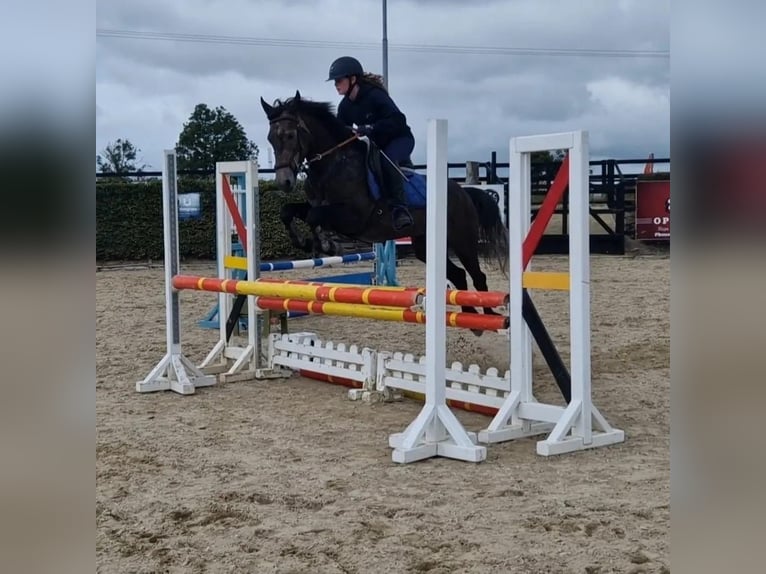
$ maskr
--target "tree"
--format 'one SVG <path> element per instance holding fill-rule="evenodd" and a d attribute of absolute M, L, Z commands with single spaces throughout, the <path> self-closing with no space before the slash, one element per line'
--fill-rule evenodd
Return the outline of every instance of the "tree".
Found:
<path fill-rule="evenodd" d="M 200 103 L 195 108 L 188 121 L 184 125 L 176 147 L 179 170 L 214 170 L 216 161 L 232 161 L 257 159 L 259 147 L 253 142 L 248 140 L 244 129 L 234 116 L 222 106 L 211 109 L 205 104 Z"/>
<path fill-rule="evenodd" d="M 113 172 L 120 173 L 136 172 L 144 169 L 147 164 L 142 164 L 137 167 L 135 162 L 140 149 L 136 148 L 129 140 L 118 138 L 115 142 L 108 144 L 101 154 L 97 155 L 97 163 L 99 170 L 103 173 Z"/>

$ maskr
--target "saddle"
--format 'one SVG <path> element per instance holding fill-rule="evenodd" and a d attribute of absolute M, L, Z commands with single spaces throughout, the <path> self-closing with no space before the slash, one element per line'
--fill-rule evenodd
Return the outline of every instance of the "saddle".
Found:
<path fill-rule="evenodd" d="M 366 144 L 365 164 L 367 169 L 368 186 L 372 196 L 378 202 L 381 198 L 381 188 L 386 184 L 382 169 L 382 161 L 389 161 L 381 156 L 381 149 L 366 136 L 359 139 Z M 426 195 L 426 183 L 425 176 L 415 171 L 413 163 L 409 160 L 399 165 L 399 169 L 407 176 L 403 184 L 406 203 L 410 207 L 420 208 L 425 207 Z"/>
<path fill-rule="evenodd" d="M 358 138 L 366 144 L 365 164 L 368 171 L 376 181 L 378 185 L 382 186 L 384 181 L 383 176 L 381 162 L 381 150 L 374 142 L 367 137 Z"/>

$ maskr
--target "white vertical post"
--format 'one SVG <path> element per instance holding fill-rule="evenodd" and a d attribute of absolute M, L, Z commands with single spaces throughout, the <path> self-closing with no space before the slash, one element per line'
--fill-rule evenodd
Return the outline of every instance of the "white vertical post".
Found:
<path fill-rule="evenodd" d="M 247 268 L 247 277 L 249 281 L 257 281 L 260 275 L 260 196 L 258 184 L 258 170 L 253 160 L 246 162 L 245 171 L 245 223 L 247 231 L 247 235 L 245 244 Z M 261 367 L 262 360 L 261 349 L 262 324 L 260 312 L 257 307 L 255 297 L 248 297 L 248 345 L 254 352 L 253 368 L 257 369 Z"/>
<path fill-rule="evenodd" d="M 178 242 L 177 179 L 176 155 L 173 150 L 164 150 L 164 156 L 162 182 L 164 252 L 165 256 L 164 269 L 166 308 L 166 326 L 167 348 L 168 353 L 173 354 L 180 353 L 180 309 L 179 294 L 172 286 L 172 278 L 179 273 L 180 263 L 180 256 Z"/>
<path fill-rule="evenodd" d="M 229 175 L 216 168 L 216 209 L 217 259 L 218 277 L 229 278 L 225 265 L 225 257 L 231 254 L 232 245 L 231 236 L 232 229 L 231 224 L 231 217 L 228 212 L 223 196 L 223 179 Z M 223 293 L 218 293 L 219 344 L 224 346 L 226 338 L 226 321 L 231 309 L 230 303 L 231 299 L 230 295 Z"/>
<path fill-rule="evenodd" d="M 232 254 L 232 218 L 223 196 L 223 180 L 229 176 L 229 171 L 223 162 L 216 162 L 216 169 L 216 250 L 218 277 L 229 279 L 230 275 L 227 271 L 225 264 L 225 257 Z M 232 302 L 231 295 L 221 292 L 218 296 L 218 308 L 217 313 L 219 325 L 219 340 L 199 366 L 207 372 L 217 373 L 226 371 L 231 350 L 226 338 L 226 321 L 232 309 Z"/>
<path fill-rule="evenodd" d="M 510 143 L 508 194 L 509 272 L 509 352 L 510 360 L 511 392 L 488 427 L 479 433 L 479 440 L 486 442 L 495 442 L 503 439 L 507 440 L 525 430 L 529 425 L 518 416 L 518 405 L 531 399 L 531 385 L 526 384 L 532 378 L 531 334 L 523 318 L 523 242 L 529 231 L 531 214 L 531 199 L 529 191 L 531 183 L 531 157 L 518 147 L 516 138 L 511 138 Z"/>
<path fill-rule="evenodd" d="M 136 383 L 136 392 L 151 392 L 163 390 L 171 390 L 180 394 L 194 394 L 196 387 L 213 385 L 217 382 L 214 377 L 206 375 L 183 355 L 180 337 L 180 306 L 179 293 L 172 286 L 172 278 L 179 273 L 180 261 L 178 242 L 178 204 L 176 158 L 176 150 L 164 150 L 162 184 L 163 212 L 165 291 L 166 319 L 166 354 L 155 367 L 143 380 Z"/>
<path fill-rule="evenodd" d="M 570 199 L 569 263 L 570 277 L 570 330 L 572 401 L 581 403 L 581 411 L 574 433 L 582 438 L 584 444 L 588 445 L 592 442 L 591 383 L 591 357 L 590 306 L 589 191 L 588 172 L 589 145 L 587 132 L 575 132 L 575 141 L 570 153 L 569 195 Z"/>
<path fill-rule="evenodd" d="M 428 263 L 426 281 L 426 293 L 430 295 L 426 299 L 426 356 L 428 360 L 426 367 L 426 402 L 432 405 L 438 405 L 446 403 L 446 325 L 444 319 L 446 311 L 446 300 L 441 294 L 446 288 L 447 216 L 447 200 L 448 172 L 447 163 L 448 141 L 448 129 L 446 120 L 431 120 L 428 125 L 427 140 L 427 200 L 426 219 L 427 223 L 426 236 L 426 259 Z M 431 438 L 427 435 L 427 440 L 442 440 L 435 437 Z"/>
<path fill-rule="evenodd" d="M 399 463 L 406 463 L 436 456 L 441 456 L 479 463 L 486 458 L 486 447 L 476 445 L 474 437 L 469 435 L 446 404 L 446 327 L 445 323 L 446 301 L 444 294 L 446 287 L 447 225 L 447 120 L 429 120 L 427 146 L 427 231 L 426 326 L 426 364 L 425 403 L 417 418 L 403 432 L 389 436 L 389 445 L 394 448 L 392 460 Z"/>
<path fill-rule="evenodd" d="M 516 186 L 517 199 L 515 203 L 516 208 L 519 212 L 519 233 L 515 233 L 516 242 L 509 242 L 514 255 L 517 259 L 517 264 L 511 268 L 512 286 L 514 290 L 514 296 L 518 298 L 511 320 L 515 322 L 515 328 L 511 330 L 512 351 L 511 355 L 512 371 L 512 382 L 515 377 L 517 382 L 515 388 L 520 389 L 520 398 L 522 402 L 533 400 L 531 393 L 532 387 L 531 383 L 533 374 L 532 353 L 532 335 L 523 318 L 523 276 L 525 271 L 531 269 L 531 261 L 525 268 L 523 260 L 523 244 L 531 226 L 531 194 L 526 190 L 531 190 L 532 177 L 531 166 L 531 155 L 522 153 L 517 149 L 513 149 L 513 153 L 517 161 L 516 167 L 518 175 L 512 178 Z M 517 363 L 515 372 L 512 364 Z M 513 344 L 514 338 L 518 344 Z"/>
<path fill-rule="evenodd" d="M 512 165 L 508 166 L 511 174 L 509 181 L 509 194 L 512 186 L 513 207 L 512 224 L 508 227 L 519 226 L 509 232 L 513 234 L 513 240 L 509 241 L 509 294 L 512 304 L 510 311 L 510 335 L 511 387 L 513 391 L 517 391 L 521 403 L 533 400 L 531 383 L 533 374 L 532 355 L 532 338 L 531 333 L 523 317 L 523 277 L 525 269 L 523 258 L 523 243 L 530 229 L 531 213 L 531 195 L 528 191 L 531 187 L 532 176 L 531 169 L 531 156 L 518 149 L 515 140 L 511 140 L 511 150 Z M 515 408 L 510 419 L 512 425 L 528 428 L 529 424 L 518 417 Z"/>

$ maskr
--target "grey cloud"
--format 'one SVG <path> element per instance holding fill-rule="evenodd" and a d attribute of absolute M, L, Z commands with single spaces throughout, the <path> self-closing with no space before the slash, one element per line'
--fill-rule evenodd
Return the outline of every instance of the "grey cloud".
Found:
<path fill-rule="evenodd" d="M 501 107 L 502 111 L 510 117 L 535 121 L 545 120 L 552 121 L 562 121 L 577 117 L 585 112 L 589 103 L 586 86 L 581 83 L 561 85 L 552 90 L 550 84 L 539 78 L 535 78 L 529 81 L 523 81 L 514 82 L 507 92 L 507 97 Z"/>
<path fill-rule="evenodd" d="M 510 135 L 590 128 L 595 149 L 608 155 L 663 153 L 668 147 L 668 108 L 657 94 L 668 93 L 668 61 L 664 59 L 568 57 L 444 53 L 397 49 L 403 44 L 664 50 L 668 45 L 668 2 L 520 2 L 389 2 L 389 84 L 394 98 L 407 115 L 418 139 L 415 155 L 418 162 L 425 159 L 425 126 L 429 117 L 444 117 L 450 121 L 450 158 L 468 154 L 487 159 L 492 149 L 505 156 Z M 216 4 L 200 1 L 155 3 L 142 0 L 129 3 L 110 1 L 99 6 L 98 26 L 104 28 L 334 42 L 342 41 L 368 43 L 354 48 L 237 45 L 98 38 L 97 71 L 98 116 L 97 145 L 130 130 L 147 155 L 175 138 L 196 102 L 225 106 L 237 116 L 264 153 L 266 126 L 257 100 L 290 97 L 298 88 L 305 97 L 337 104 L 339 99 L 331 84 L 324 81 L 329 63 L 342 53 L 357 56 L 370 71 L 381 72 L 379 0 L 345 3 L 340 1 L 227 3 L 225 12 Z M 155 125 L 142 131 L 142 114 L 150 116 Z M 624 103 L 609 91 L 626 95 Z M 642 97 L 630 98 L 631 90 Z"/>

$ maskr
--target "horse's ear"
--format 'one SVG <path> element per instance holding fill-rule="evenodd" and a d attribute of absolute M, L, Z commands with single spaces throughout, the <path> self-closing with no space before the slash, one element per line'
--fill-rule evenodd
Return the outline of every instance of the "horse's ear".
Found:
<path fill-rule="evenodd" d="M 261 103 L 262 106 L 267 117 L 271 117 L 274 112 L 274 107 L 270 105 L 261 97 L 260 99 Z"/>
<path fill-rule="evenodd" d="M 293 98 L 297 101 L 298 101 L 302 98 L 301 97 L 299 90 L 296 90 L 295 98 Z"/>

